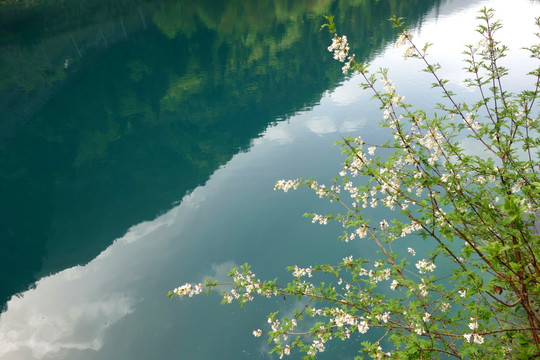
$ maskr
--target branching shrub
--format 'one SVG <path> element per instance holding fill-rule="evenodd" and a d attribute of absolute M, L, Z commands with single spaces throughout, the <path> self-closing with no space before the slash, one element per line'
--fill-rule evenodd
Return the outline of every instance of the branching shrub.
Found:
<path fill-rule="evenodd" d="M 343 139 L 341 145 L 346 158 L 342 171 L 327 187 L 312 179 L 279 180 L 274 187 L 285 191 L 305 185 L 320 196 L 343 206 L 343 213 L 329 215 L 311 214 L 312 221 L 324 224 L 330 221 L 340 222 L 345 229 L 341 239 L 347 242 L 359 238 L 376 243 L 382 255 L 378 260 L 349 256 L 337 264 L 314 265 L 307 268 L 290 267 L 294 279 L 286 285 L 258 279 L 247 264 L 229 273 L 233 289 L 223 293 L 223 303 L 252 301 L 255 296 L 296 296 L 305 302 L 305 307 L 290 318 L 279 317 L 277 312 L 268 316 L 269 330 L 254 330 L 255 337 L 267 334 L 280 358 L 296 349 L 311 360 L 332 339 L 348 340 L 379 328 L 382 335 L 377 341 L 363 341 L 358 358 L 428 359 L 439 358 L 475 359 L 527 359 L 540 357 L 540 278 L 538 221 L 540 196 L 539 161 L 539 117 L 535 105 L 539 95 L 540 67 L 530 71 L 531 89 L 512 94 L 504 89 L 503 82 L 509 71 L 499 63 L 509 49 L 495 39 L 500 26 L 491 9 L 483 9 L 479 15 L 481 42 L 466 47 L 467 85 L 476 89 L 477 99 L 461 103 L 439 75 L 439 65 L 430 62 L 426 55 L 429 45 L 419 48 L 399 17 L 390 19 L 400 34 L 395 46 L 407 45 L 404 56 L 419 59 L 434 79 L 434 87 L 440 89 L 443 97 L 433 113 L 412 107 L 396 90 L 385 69 L 371 73 L 368 66 L 357 62 L 351 53 L 346 36 L 338 36 L 332 16 L 324 26 L 334 36 L 328 50 L 342 63 L 344 73 L 355 72 L 361 75 L 363 89 L 372 92 L 383 113 L 382 125 L 394 136 L 384 144 L 368 143 L 360 137 Z M 204 284 L 187 284 L 175 289 L 168 295 L 191 296 L 223 284 L 207 278 Z M 403 240 L 415 236 L 435 246 L 425 257 L 415 255 L 417 250 L 402 244 Z M 393 216 L 373 223 L 368 217 L 369 208 L 386 207 Z M 483 150 L 473 155 L 462 144 L 464 138 Z M 527 48 L 533 58 L 540 60 L 540 46 Z M 444 262 L 445 272 L 436 266 Z M 328 276 L 336 280 L 327 283 Z"/>

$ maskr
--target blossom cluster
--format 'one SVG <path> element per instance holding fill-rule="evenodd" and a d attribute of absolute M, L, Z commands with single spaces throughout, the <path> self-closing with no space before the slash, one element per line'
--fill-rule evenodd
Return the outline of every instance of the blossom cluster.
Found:
<path fill-rule="evenodd" d="M 281 180 L 277 181 L 274 187 L 274 190 L 282 189 L 285 193 L 286 192 L 290 189 L 292 188 L 295 190 L 297 189 L 300 184 L 301 183 L 297 180 Z"/>
<path fill-rule="evenodd" d="M 428 288 L 428 282 L 427 284 L 423 278 L 422 278 L 420 283 L 418 285 L 418 289 L 420 292 L 421 296 L 426 297 L 428 296 L 428 291 L 427 286 Z"/>
<path fill-rule="evenodd" d="M 260 295 L 263 295 L 267 297 L 274 295 L 272 291 L 263 289 L 263 284 L 250 270 L 245 273 L 240 273 L 237 269 L 233 269 L 230 274 L 233 278 L 235 288 L 231 289 L 229 293 L 224 292 L 223 296 L 225 302 L 230 303 L 234 300 L 239 300 L 242 302 L 251 301 L 254 299 L 253 294 L 255 292 Z M 237 290 L 237 288 L 243 290 L 243 293 Z"/>
<path fill-rule="evenodd" d="M 314 223 L 318 222 L 322 225 L 326 225 L 328 222 L 328 218 L 324 216 L 316 214 L 315 214 L 312 219 L 312 223 Z"/>
<path fill-rule="evenodd" d="M 472 336 L 473 343 L 482 344 L 484 343 L 484 337 L 476 333 L 467 333 L 463 335 L 467 342 L 470 342 Z"/>
<path fill-rule="evenodd" d="M 398 39 L 395 43 L 395 47 L 399 47 L 405 45 L 407 41 L 411 42 L 413 35 L 407 32 L 404 32 L 399 35 Z M 406 59 L 412 57 L 416 51 L 416 49 L 414 45 L 410 45 L 406 50 L 403 55 L 403 57 L 406 61 Z"/>
<path fill-rule="evenodd" d="M 419 271 L 421 273 L 432 272 L 435 270 L 436 266 L 433 262 L 423 259 L 419 261 L 418 261 L 415 266 Z"/>
<path fill-rule="evenodd" d="M 318 352 L 323 352 L 325 351 L 325 347 L 324 345 L 326 341 L 321 337 L 319 338 L 314 340 L 307 353 L 309 355 L 314 355 Z"/>
<path fill-rule="evenodd" d="M 189 284 L 191 283 L 187 283 L 183 285 L 174 289 L 173 293 L 181 297 L 186 296 L 191 297 L 193 296 L 201 293 L 203 289 L 203 285 L 200 283 L 195 285 Z"/>
<path fill-rule="evenodd" d="M 310 188 L 314 190 L 315 190 L 316 194 L 321 198 L 326 195 L 328 195 L 329 191 L 324 184 L 319 184 L 315 181 L 313 181 L 312 183 L 311 181 Z"/>
<path fill-rule="evenodd" d="M 335 33 L 332 40 L 332 44 L 328 47 L 328 51 L 334 53 L 334 59 L 345 63 L 342 68 L 342 71 L 345 75 L 351 67 L 352 62 L 354 62 L 354 55 L 349 55 L 350 46 L 347 41 L 347 37 L 344 35 L 340 37 Z"/>
<path fill-rule="evenodd" d="M 311 266 L 308 268 L 299 268 L 297 265 L 296 267 L 295 265 L 294 270 L 292 275 L 295 277 L 301 277 L 307 275 L 308 277 L 312 277 L 313 268 Z"/>
<path fill-rule="evenodd" d="M 339 308 L 333 308 L 330 313 L 334 316 L 331 320 L 336 326 L 341 327 L 345 326 L 346 325 L 357 326 L 357 318 L 354 316 L 346 312 Z"/>

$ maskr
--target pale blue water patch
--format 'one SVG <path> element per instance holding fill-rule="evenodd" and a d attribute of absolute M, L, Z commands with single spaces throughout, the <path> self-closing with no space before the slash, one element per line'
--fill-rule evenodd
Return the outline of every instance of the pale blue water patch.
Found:
<path fill-rule="evenodd" d="M 59 357 L 87 359 L 116 357 L 120 353 L 128 358 L 164 357 L 171 348 L 180 348 L 189 357 L 205 358 L 231 342 L 238 345 L 253 343 L 248 336 L 254 327 L 262 327 L 265 322 L 264 315 L 277 305 L 271 300 L 269 306 L 254 304 L 241 311 L 234 306 L 219 307 L 215 296 L 169 301 L 165 297 L 167 291 L 183 282 L 200 281 L 206 274 L 222 278 L 231 266 L 249 262 L 254 265 L 253 270 L 262 277 L 284 276 L 286 265 L 306 266 L 318 262 L 335 262 L 352 254 L 369 256 L 371 245 L 361 244 L 348 245 L 337 242 L 339 227 L 314 225 L 302 216 L 305 211 L 323 212 L 331 210 L 327 203 L 306 190 L 286 194 L 272 191 L 275 181 L 282 178 L 294 178 L 307 175 L 322 179 L 329 179 L 339 172 L 343 160 L 338 147 L 332 144 L 335 139 L 366 129 L 366 134 L 375 136 L 378 132 L 367 128 L 367 119 L 376 117 L 377 108 L 359 113 L 345 107 L 337 92 L 322 99 L 321 104 L 267 130 L 266 134 L 255 141 L 250 151 L 236 155 L 231 161 L 213 174 L 207 183 L 182 199 L 181 204 L 154 220 L 136 225 L 88 264 L 68 269 L 40 280 L 33 289 L 9 301 L 8 310 L 1 316 L 0 331 L 6 340 L 0 356 L 40 358 Z M 279 301 L 277 307 L 288 307 L 290 302 Z M 249 350 L 245 358 L 254 358 L 253 350 Z M 223 330 L 230 326 L 235 329 L 232 333 Z M 213 347 L 207 347 L 208 339 L 212 339 Z M 236 348 L 229 351 L 238 356 Z"/>
<path fill-rule="evenodd" d="M 121 357 L 138 359 L 166 357 L 172 349 L 180 349 L 187 358 L 209 358 L 224 351 L 234 357 L 250 359 L 266 356 L 258 351 L 260 344 L 250 337 L 251 330 L 265 326 L 265 314 L 275 308 L 289 309 L 292 300 L 285 301 L 280 299 L 251 304 L 240 310 L 235 306 L 220 307 L 215 296 L 169 301 L 164 297 L 167 291 L 184 282 L 199 282 L 207 274 L 221 279 L 231 266 L 249 262 L 253 264 L 253 271 L 264 278 L 283 277 L 287 265 L 305 266 L 326 261 L 336 262 L 349 255 L 370 257 L 374 255 L 375 245 L 365 241 L 348 244 L 338 242 L 339 227 L 314 225 L 300 216 L 307 211 L 323 213 L 334 208 L 306 189 L 287 194 L 272 191 L 275 181 L 281 178 L 294 178 L 308 174 L 322 180 L 332 178 L 341 168 L 342 156 L 332 141 L 355 132 L 362 132 L 375 142 L 382 133 L 372 127 L 368 128 L 366 119 L 375 118 L 378 111 L 361 97 L 348 111 L 335 92 L 322 99 L 321 104 L 269 129 L 265 135 L 255 141 L 251 150 L 237 155 L 226 165 L 214 173 L 205 185 L 197 188 L 182 200 L 181 204 L 154 220 L 136 225 L 88 264 L 68 269 L 40 280 L 33 289 L 9 301 L 8 310 L 1 316 L 0 329 L 5 342 L 0 354 L 6 358 L 57 358 L 84 359 Z"/>
<path fill-rule="evenodd" d="M 275 179 L 289 175 L 312 174 L 320 178 L 330 178 L 339 167 L 320 167 L 321 163 L 340 164 L 340 153 L 329 141 L 332 135 L 321 135 L 321 128 L 312 124 L 322 117 L 316 108 L 291 119 L 290 124 L 279 124 L 293 137 L 290 143 L 276 145 L 275 139 L 262 137 L 249 153 L 238 154 L 228 164 L 213 175 L 204 187 L 199 187 L 183 199 L 180 205 L 153 221 L 136 225 L 87 265 L 71 268 L 42 279 L 21 298 L 13 298 L 8 304 L 8 311 L 3 314 L 0 328 L 6 342 L 0 355 L 26 357 L 30 346 L 33 357 L 66 356 L 70 358 L 93 358 L 98 350 L 101 358 L 112 357 L 125 346 L 133 358 L 166 355 L 172 345 L 163 342 L 171 341 L 188 355 L 204 358 L 204 353 L 233 341 L 238 342 L 237 332 L 248 334 L 250 328 L 264 324 L 263 314 L 259 314 L 259 320 L 252 321 L 251 308 L 257 310 L 260 305 L 251 305 L 241 312 L 234 306 L 219 308 L 215 297 L 169 302 L 165 297 L 166 292 L 181 281 L 200 281 L 204 275 L 214 275 L 221 279 L 231 264 L 254 263 L 254 271 L 264 276 L 282 275 L 286 265 L 338 260 L 350 254 L 351 248 L 335 242 L 336 227 L 313 226 L 308 219 L 300 220 L 303 211 L 322 209 L 327 205 L 307 192 L 280 195 L 272 190 Z M 233 315 L 235 333 L 223 332 L 226 323 L 231 321 Z M 306 127 L 315 128 L 319 132 L 305 132 Z M 206 345 L 209 338 L 214 339 L 211 349 Z M 194 338 L 183 333 L 202 334 Z M 342 121 L 334 119 L 337 128 Z M 133 323 L 145 324 L 141 326 L 129 326 Z M 140 337 L 149 338 L 141 344 Z M 290 153 L 296 154 L 291 162 Z"/>

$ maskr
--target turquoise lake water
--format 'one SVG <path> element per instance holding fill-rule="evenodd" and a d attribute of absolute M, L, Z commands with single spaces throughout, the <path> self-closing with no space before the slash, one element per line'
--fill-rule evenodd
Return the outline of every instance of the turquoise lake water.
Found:
<path fill-rule="evenodd" d="M 540 4 L 535 1 L 413 1 L 196 1 L 56 1 L 45 3 L 4 1 L 0 6 L 0 302 L 0 359 L 269 359 L 267 340 L 250 335 L 255 328 L 267 329 L 266 314 L 279 309 L 284 315 L 304 305 L 300 300 L 279 298 L 252 302 L 240 309 L 237 305 L 221 306 L 219 295 L 167 300 L 166 292 L 186 282 L 200 282 L 205 275 L 223 279 L 230 268 L 248 262 L 259 277 L 288 279 L 285 266 L 341 261 L 346 255 L 377 257 L 375 245 L 365 241 L 342 243 L 336 239 L 343 231 L 337 225 L 318 226 L 302 216 L 305 212 L 325 213 L 338 209 L 305 189 L 287 193 L 272 191 L 276 180 L 311 176 L 326 184 L 341 170 L 342 156 L 334 142 L 345 136 L 360 136 L 374 143 L 385 141 L 387 134 L 376 126 L 382 115 L 376 104 L 358 86 L 359 78 L 341 75 L 340 66 L 326 49 L 331 36 L 320 28 L 323 14 L 334 14 L 341 33 L 347 34 L 358 59 L 392 69 L 390 75 L 408 101 L 426 107 L 438 100 L 429 89 L 431 81 L 414 61 L 402 59 L 403 48 L 394 48 L 396 36 L 387 19 L 394 14 L 405 17 L 417 41 L 436 43 L 431 52 L 463 99 L 475 95 L 462 85 L 462 45 L 475 41 L 475 18 L 482 5 L 494 6 L 505 27 L 501 35 L 514 52 L 505 61 L 519 76 L 508 80 L 509 88 L 520 86 L 530 63 L 521 47 L 533 44 L 534 16 L 540 16 Z M 346 343 L 329 344 L 320 359 L 352 359 L 362 339 L 358 337 Z M 413 239 L 412 247 L 430 247 Z M 381 210 L 369 214 L 377 219 Z"/>

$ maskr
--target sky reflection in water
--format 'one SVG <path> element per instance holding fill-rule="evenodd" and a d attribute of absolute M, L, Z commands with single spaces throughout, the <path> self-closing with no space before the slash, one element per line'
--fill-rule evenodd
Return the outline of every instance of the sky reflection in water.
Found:
<path fill-rule="evenodd" d="M 168 301 L 164 298 L 167 291 L 185 281 L 200 281 L 205 274 L 223 278 L 230 267 L 248 261 L 253 264 L 255 273 L 270 276 L 276 271 L 282 275 L 285 265 L 306 265 L 315 261 L 337 260 L 352 253 L 365 253 L 374 250 L 356 242 L 346 246 L 335 241 L 338 234 L 335 227 L 322 228 L 300 218 L 304 211 L 323 211 L 329 207 L 308 193 L 280 194 L 272 192 L 273 184 L 277 179 L 316 176 L 322 183 L 336 174 L 342 161 L 339 150 L 331 144 L 342 136 L 359 134 L 373 142 L 381 141 L 384 135 L 374 126 L 380 116 L 377 107 L 357 86 L 359 79 L 354 76 L 332 92 L 325 94 L 318 105 L 266 130 L 262 137 L 255 139 L 249 152 L 238 154 L 225 166 L 216 171 L 207 183 L 183 198 L 179 205 L 154 220 L 137 224 L 88 264 L 70 268 L 39 280 L 34 288 L 10 300 L 7 311 L 0 316 L 0 359 L 91 359 L 124 358 L 129 359 L 164 358 L 171 352 L 181 352 L 187 358 L 203 359 L 222 354 L 248 359 L 266 358 L 264 341 L 250 340 L 250 330 L 264 327 L 266 310 L 291 307 L 289 303 L 271 301 L 260 305 L 249 305 L 242 311 L 234 306 L 220 307 L 215 296 L 198 299 Z M 463 80 L 462 63 L 456 57 L 463 48 L 463 40 L 469 41 L 480 4 L 475 4 L 447 15 L 443 6 L 437 19 L 433 13 L 421 28 L 412 30 L 417 40 L 435 42 L 430 54 L 445 67 L 444 78 Z M 500 0 L 488 2 L 503 18 L 505 30 L 500 33 L 513 49 L 528 45 L 535 40 L 528 35 L 534 33 L 533 14 L 539 15 L 539 4 L 526 1 L 510 2 Z M 408 101 L 426 101 L 427 92 L 416 91 L 423 77 L 413 60 L 401 61 L 402 48 L 395 49 L 391 44 L 373 63 L 373 70 L 383 65 L 400 69 L 390 73 L 398 90 L 403 89 Z M 509 68 L 524 72 L 525 57 L 511 55 L 506 60 Z M 453 86 L 460 87 L 460 81 L 453 81 Z M 209 346 L 205 338 L 213 341 Z"/>

